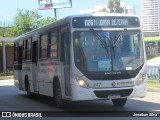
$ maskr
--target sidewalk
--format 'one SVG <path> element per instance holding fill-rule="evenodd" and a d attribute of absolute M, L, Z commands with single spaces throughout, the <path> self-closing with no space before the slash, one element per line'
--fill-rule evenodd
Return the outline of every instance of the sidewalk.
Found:
<path fill-rule="evenodd" d="M 160 87 L 158 88 L 159 87 L 149 86 L 151 87 L 147 87 L 147 91 L 152 92 L 160 92 Z"/>
<path fill-rule="evenodd" d="M 0 80 L 0 86 L 14 86 L 14 79 L 9 79 L 7 80 Z"/>

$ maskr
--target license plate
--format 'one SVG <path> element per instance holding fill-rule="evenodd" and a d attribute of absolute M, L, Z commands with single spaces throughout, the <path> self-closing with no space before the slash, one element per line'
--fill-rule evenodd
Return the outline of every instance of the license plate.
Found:
<path fill-rule="evenodd" d="M 108 95 L 108 99 L 116 99 L 120 98 L 120 95 L 118 94 L 110 94 L 112 95 Z"/>

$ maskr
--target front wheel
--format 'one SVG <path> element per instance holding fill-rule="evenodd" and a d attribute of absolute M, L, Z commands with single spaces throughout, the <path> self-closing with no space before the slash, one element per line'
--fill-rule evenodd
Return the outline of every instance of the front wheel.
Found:
<path fill-rule="evenodd" d="M 112 102 L 114 105 L 115 106 L 121 107 L 125 105 L 127 101 L 127 98 L 122 98 L 120 99 L 112 99 Z"/>
<path fill-rule="evenodd" d="M 32 92 L 30 91 L 30 87 L 29 82 L 27 82 L 27 86 L 26 91 L 27 91 L 27 95 L 29 98 L 33 98 L 34 96 Z"/>
<path fill-rule="evenodd" d="M 54 94 L 55 92 L 54 98 L 55 104 L 57 108 L 64 108 L 64 100 L 62 98 L 62 93 L 61 88 L 59 82 L 56 82 L 55 87 L 54 91 L 55 90 Z"/>

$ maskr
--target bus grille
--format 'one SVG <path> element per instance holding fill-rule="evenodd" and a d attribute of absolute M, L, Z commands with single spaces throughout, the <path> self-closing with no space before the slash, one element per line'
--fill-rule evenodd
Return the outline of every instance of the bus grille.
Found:
<path fill-rule="evenodd" d="M 117 94 L 121 96 L 119 97 L 126 97 L 130 95 L 132 93 L 133 89 L 126 89 L 124 90 L 108 90 L 98 91 L 94 91 L 95 95 L 99 98 L 106 98 L 110 95 Z"/>
<path fill-rule="evenodd" d="M 136 75 L 139 73 L 134 72 L 136 73 L 119 74 L 120 75 L 109 74 L 111 75 L 101 74 L 85 74 L 86 77 L 91 80 L 117 80 L 124 79 L 128 79 L 136 77 Z"/>

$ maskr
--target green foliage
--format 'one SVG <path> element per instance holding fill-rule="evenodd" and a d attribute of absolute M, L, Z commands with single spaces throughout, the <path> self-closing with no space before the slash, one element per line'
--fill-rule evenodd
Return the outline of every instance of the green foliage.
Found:
<path fill-rule="evenodd" d="M 7 42 L 6 41 L 5 46 L 14 46 L 14 43 L 12 42 Z M 2 46 L 2 43 L 0 41 L 0 46 Z"/>
<path fill-rule="evenodd" d="M 120 0 L 109 0 L 108 3 L 108 8 L 110 9 L 110 13 L 123 13 L 124 11 L 125 10 L 121 7 L 120 6 Z"/>
<path fill-rule="evenodd" d="M 1 27 L 0 30 L 0 37 L 13 37 L 13 27 Z"/>
<path fill-rule="evenodd" d="M 0 76 L 12 76 L 13 75 L 13 71 L 11 71 L 4 73 L 0 73 Z"/>
<path fill-rule="evenodd" d="M 14 19 L 14 23 L 15 27 L 13 29 L 14 36 L 17 36 L 30 31 L 42 26 L 49 23 L 56 21 L 56 19 L 55 18 L 51 18 L 49 17 L 45 19 L 46 18 L 41 18 L 43 17 L 36 12 L 28 10 L 18 10 L 18 12 Z"/>
<path fill-rule="evenodd" d="M 14 71 L 10 71 L 5 73 L 0 73 L 0 80 L 1 80 L 14 79 L 13 72 Z"/>
<path fill-rule="evenodd" d="M 56 18 L 46 17 L 48 18 L 42 18 L 42 16 L 36 12 L 35 11 L 25 10 L 18 10 L 18 12 L 16 16 L 14 18 L 14 26 L 10 27 L 4 27 L 0 28 L 0 37 L 13 37 L 18 36 L 22 34 L 30 31 L 40 27 L 46 24 L 48 24 L 52 22 L 55 22 L 56 20 Z"/>
<path fill-rule="evenodd" d="M 160 41 L 160 37 L 145 37 L 144 40 L 146 42 L 151 42 Z"/>

